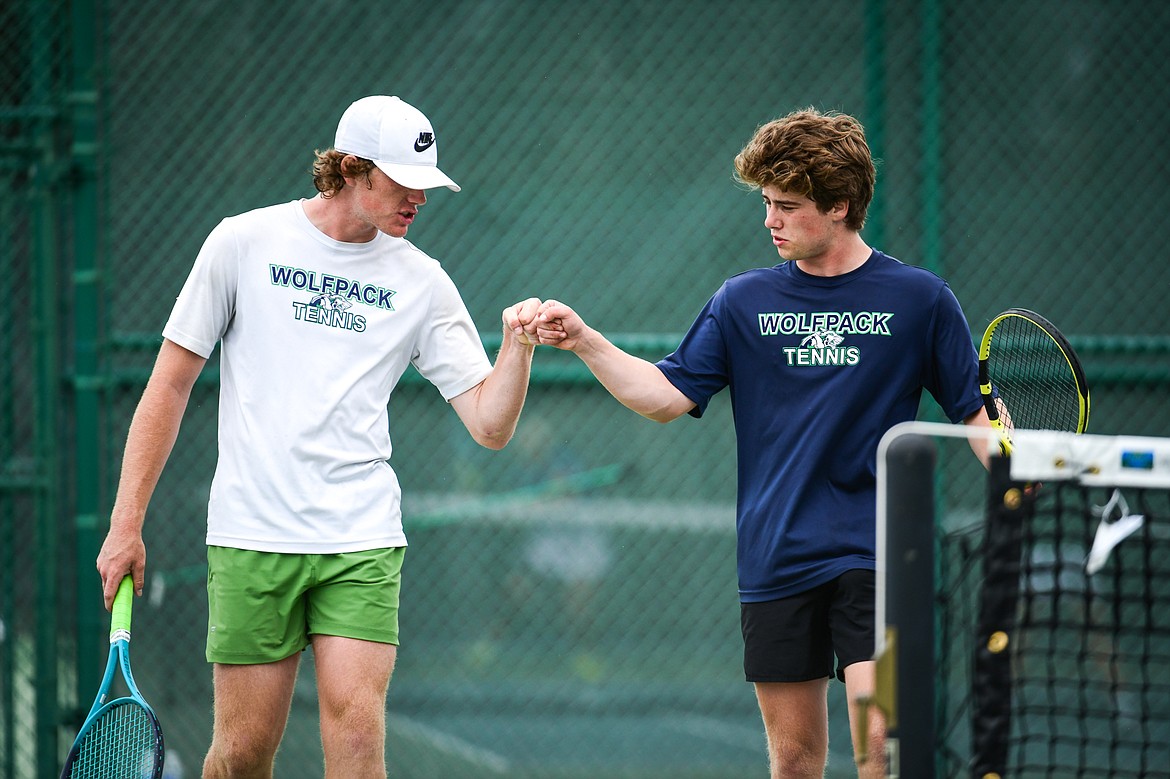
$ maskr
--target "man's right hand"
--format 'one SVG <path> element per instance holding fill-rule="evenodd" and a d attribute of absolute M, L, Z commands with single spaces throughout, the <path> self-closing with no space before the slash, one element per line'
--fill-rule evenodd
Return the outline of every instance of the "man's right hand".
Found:
<path fill-rule="evenodd" d="M 541 344 L 555 347 L 564 350 L 575 351 L 592 331 L 573 309 L 558 301 L 549 299 L 543 302 L 539 308 L 535 321 L 537 325 L 536 334 Z"/>
<path fill-rule="evenodd" d="M 133 578 L 135 594 L 140 596 L 144 589 L 146 552 L 141 533 L 131 530 L 119 530 L 116 525 L 112 525 L 97 558 L 96 566 L 102 580 L 104 604 L 108 612 L 111 608 L 121 580 L 128 574 Z"/>

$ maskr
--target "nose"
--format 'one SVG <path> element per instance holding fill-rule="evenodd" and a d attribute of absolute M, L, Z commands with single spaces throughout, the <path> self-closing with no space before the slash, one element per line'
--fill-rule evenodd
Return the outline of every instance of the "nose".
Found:
<path fill-rule="evenodd" d="M 420 206 L 426 203 L 426 195 L 424 190 L 408 190 L 408 201 L 414 204 Z"/>
<path fill-rule="evenodd" d="M 769 208 L 766 212 L 764 223 L 764 226 L 769 229 L 778 228 L 780 227 L 782 222 L 779 209 Z"/>

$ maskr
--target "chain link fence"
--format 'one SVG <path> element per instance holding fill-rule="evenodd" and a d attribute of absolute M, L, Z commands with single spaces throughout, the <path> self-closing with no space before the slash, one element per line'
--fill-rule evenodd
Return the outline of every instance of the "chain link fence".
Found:
<path fill-rule="evenodd" d="M 561 298 L 621 345 L 652 360 L 666 355 L 726 276 L 775 261 L 757 195 L 734 185 L 730 160 L 760 123 L 808 104 L 858 115 L 880 160 L 878 195 L 864 236 L 875 247 L 948 278 L 977 334 L 1003 307 L 1033 307 L 1064 329 L 1083 356 L 1093 393 L 1092 432 L 1169 435 L 1170 266 L 1160 259 L 1160 217 L 1169 207 L 1165 40 L 1170 31 L 1170 5 L 1130 0 L 959 3 L 947 0 L 779 2 L 471 0 L 245 3 L 14 0 L 0 12 L 0 376 L 0 776 L 52 777 L 90 701 L 106 648 L 93 560 L 105 530 L 127 427 L 160 342 L 159 333 L 205 235 L 224 216 L 311 194 L 312 150 L 330 147 L 337 118 L 355 97 L 395 93 L 424 110 L 442 138 L 442 166 L 464 189 L 433 191 L 409 237 L 454 277 L 490 349 L 498 344 L 499 310 L 529 295 Z M 740 777 L 765 773 L 763 732 L 750 686 L 742 681 L 734 557 L 735 464 L 730 405 L 724 396 L 702 419 L 655 426 L 615 403 L 571 356 L 541 349 L 517 439 L 499 454 L 477 449 L 433 387 L 409 374 L 389 403 L 408 537 L 399 664 L 390 690 L 388 747 L 395 777 Z M 148 587 L 136 610 L 135 677 L 159 712 L 171 750 L 170 776 L 196 776 L 210 736 L 211 675 L 202 653 L 206 627 L 204 513 L 216 452 L 217 357 L 199 381 L 147 521 Z M 311 653 L 307 653 L 276 775 L 320 775 Z M 833 690 L 832 776 L 852 774 L 841 691 Z"/>

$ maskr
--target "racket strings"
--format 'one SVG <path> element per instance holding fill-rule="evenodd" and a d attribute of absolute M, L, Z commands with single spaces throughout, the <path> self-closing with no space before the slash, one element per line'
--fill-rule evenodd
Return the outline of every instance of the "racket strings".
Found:
<path fill-rule="evenodd" d="M 997 327 L 992 339 L 989 366 L 999 398 L 1006 410 L 1005 425 L 1010 429 L 1077 430 L 1081 415 L 1080 390 L 1068 358 L 1055 341 L 1037 325 L 1026 319 L 1014 317 L 1006 320 Z"/>
<path fill-rule="evenodd" d="M 158 776 L 161 771 L 163 756 L 159 747 L 161 741 L 155 720 L 145 708 L 132 700 L 112 706 L 94 723 L 79 745 L 69 776 L 78 779 L 140 779 Z"/>

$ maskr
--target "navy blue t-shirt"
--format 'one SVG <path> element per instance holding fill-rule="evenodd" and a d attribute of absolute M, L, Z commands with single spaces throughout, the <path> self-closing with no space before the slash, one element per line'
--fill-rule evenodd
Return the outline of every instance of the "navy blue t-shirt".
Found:
<path fill-rule="evenodd" d="M 676 351 L 657 363 L 667 378 L 697 406 L 690 414 L 700 417 L 714 394 L 729 386 L 738 444 L 737 549 L 740 597 L 743 602 L 766 601 L 797 594 L 830 580 L 851 569 L 875 567 L 876 446 L 891 426 L 916 417 L 923 387 L 955 423 L 981 408 L 977 377 L 977 354 L 962 309 L 944 279 L 875 251 L 862 267 L 838 277 L 817 277 L 804 273 L 792 262 L 745 272 L 728 279 L 703 309 Z"/>

